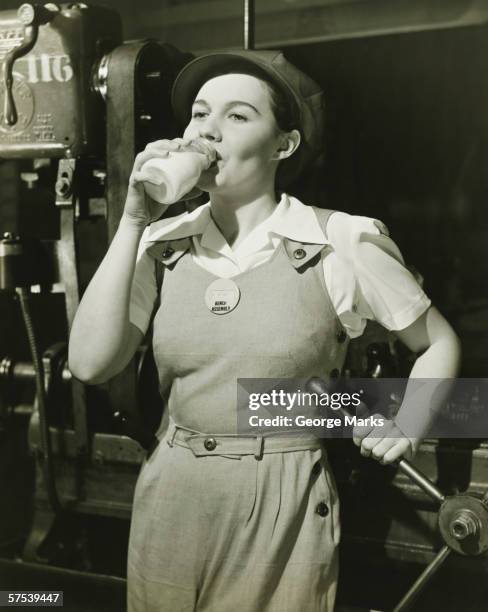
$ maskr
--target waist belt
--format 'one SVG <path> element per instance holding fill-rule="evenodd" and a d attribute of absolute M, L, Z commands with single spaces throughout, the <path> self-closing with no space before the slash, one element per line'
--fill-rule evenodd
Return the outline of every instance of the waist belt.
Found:
<path fill-rule="evenodd" d="M 309 435 L 285 435 L 265 436 L 261 435 L 215 434 L 197 432 L 178 426 L 174 426 L 173 431 L 168 437 L 167 442 L 169 446 L 177 445 L 191 449 L 195 456 L 209 456 L 213 455 L 234 456 L 231 458 L 239 458 L 243 455 L 253 455 L 258 459 L 265 453 L 289 452 L 305 450 L 325 449 L 320 439 Z"/>

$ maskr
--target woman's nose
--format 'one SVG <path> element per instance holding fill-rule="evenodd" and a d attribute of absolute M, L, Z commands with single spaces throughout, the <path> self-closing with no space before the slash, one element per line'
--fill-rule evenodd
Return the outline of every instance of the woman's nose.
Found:
<path fill-rule="evenodd" d="M 204 138 L 212 142 L 221 140 L 221 134 L 219 129 L 214 119 L 207 119 L 204 123 L 200 125 L 199 133 L 200 137 Z"/>

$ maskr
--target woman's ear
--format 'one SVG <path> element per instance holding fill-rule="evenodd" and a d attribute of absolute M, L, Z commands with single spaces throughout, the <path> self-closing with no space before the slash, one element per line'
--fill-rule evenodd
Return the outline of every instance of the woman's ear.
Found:
<path fill-rule="evenodd" d="M 274 155 L 273 154 L 273 159 L 280 160 L 286 159 L 292 155 L 296 150 L 300 144 L 301 140 L 301 136 L 299 130 L 294 129 L 289 132 L 283 133 L 280 141 L 280 145 L 278 149 Z"/>

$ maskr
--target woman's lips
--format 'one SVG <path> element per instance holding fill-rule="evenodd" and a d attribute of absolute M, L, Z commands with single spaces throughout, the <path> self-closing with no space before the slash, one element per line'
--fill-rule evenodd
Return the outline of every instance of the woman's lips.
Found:
<path fill-rule="evenodd" d="M 218 162 L 222 160 L 221 159 L 218 155 L 217 157 L 210 165 L 208 169 L 217 169 L 218 167 Z"/>

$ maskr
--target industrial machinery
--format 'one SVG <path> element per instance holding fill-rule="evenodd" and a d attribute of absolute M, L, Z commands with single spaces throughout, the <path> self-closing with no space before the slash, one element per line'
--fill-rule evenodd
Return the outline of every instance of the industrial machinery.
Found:
<path fill-rule="evenodd" d="M 155 442 L 153 434 L 162 416 L 162 405 L 148 337 L 127 369 L 105 385 L 87 386 L 73 378 L 67 366 L 67 337 L 79 300 L 118 226 L 134 156 L 152 139 L 177 136 L 168 97 L 175 74 L 192 56 L 156 39 L 124 42 L 120 18 L 113 10 L 80 3 L 47 5 L 23 4 L 16 10 L 0 11 L 0 57 L 3 79 L 0 85 L 0 404 L 0 589 L 36 584 L 44 590 L 53 586 L 81 584 L 112 593 L 103 610 L 123 610 L 126 545 L 134 484 L 143 458 Z M 330 448 L 342 499 L 343 525 L 342 576 L 338 603 L 363 608 L 434 610 L 432 602 L 445 593 L 438 583 L 415 601 L 414 596 L 434 574 L 455 577 L 460 587 L 471 591 L 475 606 L 481 601 L 488 568 L 488 446 L 482 440 L 425 441 L 413 467 L 404 461 L 397 471 L 360 458 L 350 442 L 338 439 Z M 413 356 L 401 353 L 386 332 L 372 326 L 352 350 L 347 367 L 356 375 L 404 375 Z M 297 188 L 324 203 L 320 188 L 307 179 Z M 296 47 L 288 52 L 297 65 L 305 61 L 306 48 Z M 400 601 L 427 563 L 428 568 L 412 591 Z M 171 208 L 171 215 L 184 210 L 185 203 Z M 452 550 L 449 567 L 440 567 Z"/>
<path fill-rule="evenodd" d="M 158 390 L 151 378 L 151 359 L 144 344 L 135 360 L 110 384 L 88 388 L 72 378 L 67 366 L 67 341 L 69 328 L 83 290 L 118 226 L 134 155 L 158 135 L 176 136 L 169 105 L 169 93 L 174 75 L 191 56 L 152 40 L 123 44 L 120 17 L 110 10 L 80 3 L 39 5 L 23 4 L 18 10 L 0 12 L 0 56 L 4 78 L 0 90 L 1 225 L 3 237 L 0 243 L 1 330 L 0 407 L 3 465 L 7 466 L 7 479 L 2 483 L 3 511 L 1 543 L 28 562 L 64 565 L 77 569 L 92 567 L 80 515 L 129 521 L 134 482 L 150 437 L 141 424 L 139 387 Z M 123 535 L 122 548 L 115 573 L 123 573 Z M 145 410 L 151 412 L 150 391 L 144 397 Z M 21 552 L 17 545 L 28 535 Z"/>

